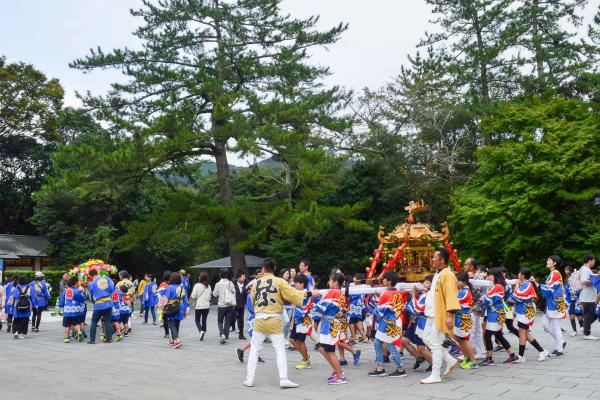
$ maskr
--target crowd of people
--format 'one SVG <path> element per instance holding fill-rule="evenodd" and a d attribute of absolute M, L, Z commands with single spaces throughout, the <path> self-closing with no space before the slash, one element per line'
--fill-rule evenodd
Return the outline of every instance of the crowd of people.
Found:
<path fill-rule="evenodd" d="M 66 273 L 56 301 L 63 317 L 64 343 L 88 339 L 88 344 L 95 344 L 97 327 L 101 328 L 100 340 L 107 343 L 120 340 L 131 333 L 130 317 L 135 311 L 137 297 L 142 324 L 160 324 L 170 347 L 181 349 L 180 322 L 193 313 L 200 342 L 209 329 L 207 321 L 211 305 L 216 302 L 219 344 L 227 345 L 231 331 L 245 342 L 235 350 L 240 363 L 248 351 L 246 386 L 254 386 L 257 364 L 264 361 L 260 356 L 264 341 L 270 342 L 275 351 L 281 388 L 298 387 L 288 378 L 287 351 L 297 351 L 299 359 L 295 366 L 297 370 L 311 369 L 315 364 L 307 345 L 309 338 L 332 371 L 326 382 L 331 385 L 346 384 L 348 380 L 342 368 L 350 362 L 358 366 L 362 358 L 360 345 L 372 341 L 375 353 L 375 366 L 366 376 L 398 378 L 408 376 L 404 353 L 409 352 L 415 360 L 412 370 L 422 369 L 430 375 L 420 381 L 424 384 L 440 383 L 455 368 L 472 369 L 495 366 L 495 354 L 504 351 L 508 355 L 502 364 L 523 363 L 528 343 L 533 349 L 539 362 L 564 355 L 566 345 L 561 320 L 569 319 L 573 336 L 582 335 L 585 340 L 598 340 L 591 333 L 591 326 L 600 314 L 598 303 L 598 276 L 594 274 L 596 259 L 592 254 L 585 255 L 581 269 L 565 268 L 565 279 L 559 271 L 562 262 L 559 256 L 550 256 L 545 263 L 549 273 L 542 284 L 537 282 L 530 269 L 522 267 L 516 276 L 509 276 L 505 268 L 487 269 L 471 258 L 466 260 L 463 272 L 455 272 L 449 265 L 449 253 L 443 248 L 438 248 L 432 260 L 435 273 L 409 291 L 397 289 L 398 275 L 393 271 L 385 272 L 378 285 L 383 287 L 363 295 L 356 290 L 364 280 L 363 274 L 345 275 L 338 267 L 332 270 L 325 289 L 318 289 L 309 260 L 302 260 L 298 268 L 284 269 L 276 276 L 275 262 L 267 257 L 260 269 L 250 276 L 240 269 L 232 280 L 227 269 L 219 270 L 219 280 L 212 288 L 207 273 L 201 273 L 192 288 L 190 276 L 183 270 L 176 272 L 166 271 L 158 282 L 152 274 L 146 274 L 142 280 L 133 280 L 128 271 L 120 271 L 117 280 L 91 270 L 85 283 Z M 39 271 L 31 283 L 24 275 L 8 277 L 0 304 L 6 316 L 7 330 L 17 339 L 26 338 L 30 321 L 32 332 L 39 332 L 41 317 L 51 298 L 52 290 Z M 544 329 L 553 339 L 553 349 L 545 349 L 531 333 L 539 309 L 543 312 L 542 321 Z M 88 336 L 86 321 L 89 302 L 92 308 Z M 506 335 L 515 335 L 518 346 L 514 349 Z M 393 369 L 385 369 L 391 361 Z"/>

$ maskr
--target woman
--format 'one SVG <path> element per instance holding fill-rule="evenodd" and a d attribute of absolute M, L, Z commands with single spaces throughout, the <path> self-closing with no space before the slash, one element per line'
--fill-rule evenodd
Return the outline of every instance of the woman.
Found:
<path fill-rule="evenodd" d="M 546 266 L 551 271 L 546 279 L 545 284 L 540 285 L 541 291 L 546 303 L 546 310 L 542 322 L 545 329 L 555 339 L 555 350 L 551 353 L 556 356 L 561 356 L 566 345 L 563 338 L 560 321 L 565 318 L 567 308 L 565 302 L 563 282 L 561 275 L 557 268 L 561 265 L 562 261 L 560 257 L 556 255 L 552 255 L 547 260 Z"/>
<path fill-rule="evenodd" d="M 213 291 L 213 296 L 218 298 L 218 325 L 220 337 L 220 343 L 225 344 L 229 338 L 230 327 L 231 325 L 231 320 L 233 316 L 233 307 L 235 303 L 235 290 L 233 284 L 229 279 L 229 272 L 227 268 L 222 268 L 219 273 L 220 281 L 216 283 L 215 287 Z"/>
<path fill-rule="evenodd" d="M 155 307 L 157 303 L 157 295 L 156 297 L 157 290 L 157 286 L 154 280 L 154 276 L 151 274 L 146 274 L 146 285 L 144 289 L 143 295 L 144 309 L 144 320 L 143 324 L 148 324 L 148 316 L 149 312 L 151 313 L 153 322 L 153 326 L 157 324 L 156 317 L 156 312 Z"/>
<path fill-rule="evenodd" d="M 33 301 L 32 308 L 33 315 L 32 316 L 32 332 L 39 332 L 39 324 L 40 326 L 42 312 L 46 310 L 50 297 L 48 284 L 44 280 L 44 275 L 41 271 L 37 271 L 34 277 L 34 281 L 30 283 L 31 291 L 31 296 Z"/>
<path fill-rule="evenodd" d="M 195 322 L 200 335 L 200 341 L 202 341 L 207 330 L 207 317 L 210 309 L 211 291 L 208 275 L 206 272 L 202 272 L 199 276 L 197 285 L 195 284 L 190 297 L 193 304 L 195 301 Z"/>
<path fill-rule="evenodd" d="M 294 286 L 295 282 L 295 280 L 297 273 L 296 269 L 293 267 L 289 268 L 290 276 L 289 282 L 291 286 Z"/>
<path fill-rule="evenodd" d="M 493 358 L 493 348 L 492 336 L 502 345 L 509 355 L 509 358 L 503 363 L 515 363 L 520 359 L 513 351 L 509 343 L 503 335 L 502 330 L 506 316 L 505 302 L 504 302 L 506 282 L 500 269 L 493 269 L 488 279 L 493 281 L 493 285 L 488 290 L 482 300 L 482 306 L 485 311 L 485 319 L 486 325 L 484 335 L 484 341 L 487 354 L 487 358 L 478 365 L 483 366 L 491 366 L 495 365 Z"/>
<path fill-rule="evenodd" d="M 21 274 L 18 279 L 17 285 L 12 290 L 11 296 L 9 300 L 9 305 L 11 308 L 13 317 L 12 330 L 15 339 L 24 339 L 28 332 L 28 325 L 29 319 L 32 314 L 32 303 L 33 305 L 32 291 L 29 285 L 29 278 Z"/>
<path fill-rule="evenodd" d="M 165 314 L 170 334 L 169 345 L 176 349 L 181 347 L 182 343 L 179 337 L 179 329 L 181 320 L 185 319 L 188 305 L 185 288 L 182 284 L 182 279 L 181 274 L 177 272 L 172 272 L 169 278 L 169 284 L 164 293 L 167 302 L 164 308 L 163 313 Z M 174 310 L 172 314 L 170 310 Z"/>

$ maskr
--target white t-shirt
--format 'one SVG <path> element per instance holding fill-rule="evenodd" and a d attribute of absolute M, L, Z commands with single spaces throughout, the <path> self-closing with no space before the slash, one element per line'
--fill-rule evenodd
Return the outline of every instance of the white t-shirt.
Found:
<path fill-rule="evenodd" d="M 584 302 L 588 302 L 595 303 L 597 296 L 597 292 L 596 288 L 592 285 L 588 286 L 583 285 L 582 289 L 579 295 L 579 301 L 583 303 Z M 580 268 L 580 279 L 582 283 L 586 281 L 590 281 L 592 273 L 590 269 L 585 265 Z"/>
<path fill-rule="evenodd" d="M 426 296 L 425 307 L 424 313 L 426 317 L 433 318 L 435 315 L 435 294 L 437 282 L 439 276 L 439 272 L 436 272 L 433 278 L 431 288 L 428 292 Z"/>

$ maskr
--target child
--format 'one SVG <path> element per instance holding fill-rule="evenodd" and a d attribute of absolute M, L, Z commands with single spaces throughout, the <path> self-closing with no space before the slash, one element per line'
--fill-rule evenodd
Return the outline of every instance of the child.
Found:
<path fill-rule="evenodd" d="M 546 265 L 550 272 L 546 280 L 546 284 L 540 285 L 542 295 L 546 301 L 546 311 L 542 321 L 545 329 L 555 339 L 555 350 L 551 353 L 556 356 L 562 356 L 566 343 L 563 338 L 560 322 L 566 315 L 566 305 L 564 297 L 564 288 L 561 274 L 557 269 L 563 263 L 559 256 L 553 255 L 547 259 Z"/>
<path fill-rule="evenodd" d="M 417 370 L 426 360 L 431 366 L 431 354 L 420 337 L 416 336 L 416 330 L 419 319 L 424 316 L 424 301 L 421 306 L 418 306 L 418 301 L 421 296 L 416 290 L 408 299 L 405 311 L 408 321 L 407 328 L 402 338 L 403 347 L 407 349 L 415 358 L 415 363 L 412 370 Z M 416 351 L 414 350 L 414 346 L 416 346 Z M 424 325 L 420 328 L 423 329 Z"/>
<path fill-rule="evenodd" d="M 341 327 L 341 321 L 335 317 L 341 312 L 344 305 L 344 297 L 340 289 L 344 283 L 344 277 L 340 274 L 333 274 L 330 278 L 328 282 L 330 289 L 322 298 L 316 306 L 322 315 L 322 318 L 319 329 L 320 333 L 319 338 L 319 350 L 323 356 L 333 369 L 333 373 L 328 379 L 328 384 L 332 385 L 345 384 L 349 381 L 345 377 L 335 353 L 336 347 L 340 341 Z"/>
<path fill-rule="evenodd" d="M 493 335 L 508 353 L 510 357 L 503 363 L 513 363 L 518 361 L 518 356 L 512 350 L 508 341 L 503 337 L 502 329 L 506 315 L 504 301 L 506 282 L 501 270 L 497 268 L 492 270 L 488 280 L 493 280 L 493 284 L 488 290 L 482 300 L 482 305 L 485 310 L 485 316 L 486 326 L 484 334 L 484 339 L 487 355 L 486 359 L 481 362 L 479 366 L 494 366 L 492 337 Z"/>
<path fill-rule="evenodd" d="M 467 272 L 461 272 L 456 274 L 457 280 L 458 298 L 461 310 L 455 314 L 453 334 L 457 340 L 457 344 L 460 350 L 465 357 L 460 365 L 462 369 L 475 369 L 479 367 L 475 360 L 474 349 L 469 340 L 473 324 L 471 309 L 473 300 L 470 289 L 469 277 Z"/>
<path fill-rule="evenodd" d="M 396 366 L 396 370 L 390 374 L 389 377 L 405 377 L 408 375 L 402 365 L 402 359 L 396 346 L 401 343 L 402 335 L 402 316 L 406 303 L 407 295 L 395 289 L 398 279 L 397 275 L 395 271 L 389 271 L 383 274 L 383 285 L 388 288 L 381 294 L 375 312 L 377 319 L 377 330 L 375 334 L 374 346 L 376 355 L 377 368 L 367 374 L 372 377 L 383 377 L 387 375 L 383 365 L 384 361 L 383 356 L 383 343 L 386 346 Z"/>
<path fill-rule="evenodd" d="M 573 268 L 568 265 L 565 269 L 565 274 L 568 282 L 564 284 L 565 290 L 565 300 L 567 305 L 570 322 L 572 329 L 572 333 L 569 335 L 573 337 L 578 335 L 576 320 L 577 320 L 579 324 L 580 330 L 583 330 L 583 313 L 579 299 L 580 290 L 575 291 L 572 287 L 571 281 L 571 277 L 573 273 Z"/>
<path fill-rule="evenodd" d="M 347 350 L 353 354 L 353 364 L 358 365 L 360 359 L 361 351 L 354 349 L 354 347 L 347 343 L 347 334 L 349 327 L 349 320 L 348 316 L 349 306 L 349 288 L 352 278 L 349 276 L 344 278 L 346 284 L 345 295 L 342 295 L 342 301 L 340 304 L 340 311 L 336 317 L 340 323 L 340 332 L 339 341 L 337 345 L 338 351 L 340 355 L 340 365 L 342 366 L 349 365 L 345 357 L 344 350 Z M 337 272 L 343 276 L 339 268 L 334 268 Z"/>
<path fill-rule="evenodd" d="M 306 297 L 302 306 L 294 306 L 293 311 L 291 332 L 290 333 L 290 342 L 295 349 L 301 354 L 302 358 L 295 366 L 296 369 L 308 369 L 312 368 L 311 360 L 305 343 L 306 336 L 311 334 L 312 330 L 312 325 L 309 313 L 313 303 L 311 297 Z M 308 278 L 303 274 L 297 274 L 295 280 L 294 285 L 296 289 L 304 291 L 307 290 Z"/>
<path fill-rule="evenodd" d="M 179 336 L 179 329 L 181 320 L 185 319 L 187 311 L 188 305 L 186 292 L 182 284 L 180 272 L 172 272 L 169 278 L 169 285 L 164 293 L 167 303 L 163 310 L 171 336 L 169 341 L 169 345 L 176 349 L 180 348 L 182 346 L 182 342 Z"/>
<path fill-rule="evenodd" d="M 418 346 L 419 351 L 424 357 L 430 365 L 424 372 L 431 372 L 432 368 L 432 358 L 430 350 L 426 346 L 423 341 L 426 322 L 425 311 L 426 299 L 427 293 L 431 288 L 433 279 L 433 275 L 428 275 L 423 282 L 423 290 L 416 303 L 415 308 L 418 314 L 416 322 L 415 335 L 421 343 Z"/>
<path fill-rule="evenodd" d="M 12 330 L 15 339 L 23 339 L 27 336 L 29 319 L 32 313 L 32 303 L 33 305 L 32 291 L 29 285 L 29 280 L 25 275 L 20 275 L 17 284 L 12 290 L 11 296 L 9 300 L 9 305 L 11 309 L 13 317 L 12 326 Z"/>
<path fill-rule="evenodd" d="M 247 285 L 246 308 L 247 306 L 248 314 L 246 318 L 247 330 L 250 339 L 252 338 L 254 328 L 255 314 L 251 295 L 252 289 L 256 283 L 256 279 L 255 279 Z M 242 364 L 244 360 L 244 352 L 251 348 L 251 340 L 249 340 L 240 347 L 240 348 L 235 349 L 239 360 Z M 258 360 L 259 363 L 263 363 L 265 362 L 259 355 Z"/>
<path fill-rule="evenodd" d="M 144 313 L 144 324 L 148 324 L 148 313 L 151 312 L 153 321 L 153 325 L 157 325 L 156 318 L 156 312 L 155 308 L 157 301 L 156 296 L 157 288 L 156 284 L 153 279 L 153 274 L 147 274 L 146 279 L 147 283 L 144 289 L 143 295 Z"/>
<path fill-rule="evenodd" d="M 118 342 L 122 339 L 120 317 L 120 300 L 119 295 L 120 289 L 115 285 L 114 290 L 111 296 L 112 306 L 112 310 L 111 321 L 115 335 L 114 341 Z"/>
<path fill-rule="evenodd" d="M 172 272 L 168 270 L 163 273 L 162 277 L 162 281 L 158 287 L 156 294 L 158 298 L 157 307 L 159 311 L 159 318 L 161 322 L 161 326 L 163 327 L 164 331 L 164 337 L 165 339 L 169 338 L 169 329 L 167 321 L 163 313 L 163 309 L 167 302 L 167 300 L 164 294 L 169 285 L 170 276 Z"/>
<path fill-rule="evenodd" d="M 363 323 L 364 319 L 363 315 L 363 311 L 365 307 L 365 300 L 364 295 L 350 295 L 349 325 L 351 336 L 350 344 L 354 345 L 356 342 L 361 343 L 367 342 L 368 340 L 364 330 Z M 354 278 L 360 280 L 361 276 L 362 275 L 358 274 Z M 357 330 L 360 335 L 357 341 L 356 334 Z"/>
<path fill-rule="evenodd" d="M 550 354 L 542 348 L 534 337 L 529 332 L 530 327 L 533 326 L 536 313 L 535 299 L 537 297 L 533 282 L 530 281 L 532 274 L 530 269 L 522 267 L 518 275 L 519 284 L 515 291 L 512 295 L 512 299 L 516 302 L 515 314 L 519 330 L 519 362 L 525 362 L 524 353 L 527 340 L 540 352 L 538 359 L 541 363 Z"/>
<path fill-rule="evenodd" d="M 77 340 L 81 343 L 84 339 L 84 336 L 81 327 L 82 322 L 81 317 L 86 299 L 86 295 L 84 291 L 79 288 L 79 282 L 77 276 L 71 276 L 67 284 L 68 288 L 60 295 L 58 307 L 62 309 L 63 319 L 63 326 L 65 329 L 65 334 L 64 343 L 70 343 L 71 330 L 75 331 Z"/>
<path fill-rule="evenodd" d="M 130 331 L 129 320 L 132 313 L 133 312 L 132 307 L 133 303 L 132 301 L 132 297 L 129 293 L 130 291 L 130 287 L 126 285 L 121 285 L 118 292 L 119 300 L 119 323 L 122 324 L 122 328 L 123 336 L 128 336 Z"/>

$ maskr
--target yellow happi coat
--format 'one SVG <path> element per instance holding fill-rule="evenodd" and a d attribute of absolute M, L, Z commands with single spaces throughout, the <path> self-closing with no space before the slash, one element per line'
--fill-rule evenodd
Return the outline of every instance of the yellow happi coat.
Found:
<path fill-rule="evenodd" d="M 255 314 L 255 320 L 254 331 L 266 334 L 279 334 L 283 333 L 283 322 L 282 318 L 283 308 L 283 303 L 287 302 L 297 306 L 301 306 L 307 293 L 291 287 L 288 282 L 269 273 L 265 273 L 257 282 L 252 289 L 251 298 Z"/>

